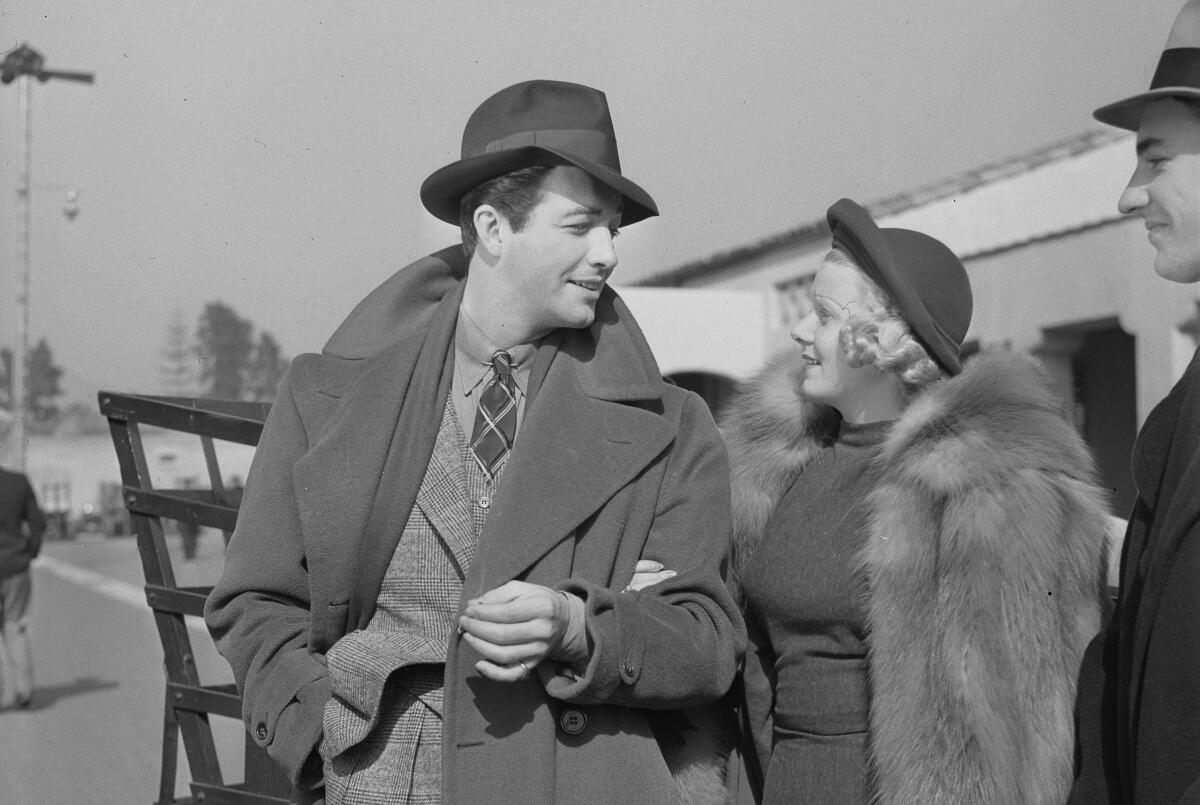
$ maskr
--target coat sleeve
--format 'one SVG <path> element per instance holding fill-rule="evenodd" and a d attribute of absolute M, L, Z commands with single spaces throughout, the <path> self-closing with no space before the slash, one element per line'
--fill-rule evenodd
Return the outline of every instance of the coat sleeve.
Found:
<path fill-rule="evenodd" d="M 1169 554 L 1155 559 L 1164 565 L 1163 575 L 1153 576 L 1141 590 L 1141 609 L 1150 607 L 1148 585 L 1161 584 L 1161 599 L 1154 610 L 1152 623 L 1138 625 L 1150 633 L 1136 632 L 1121 639 L 1137 646 L 1146 643 L 1141 677 L 1135 675 L 1127 684 L 1139 684 L 1136 710 L 1131 725 L 1136 731 L 1130 744 L 1134 747 L 1132 785 L 1135 801 L 1183 803 L 1197 801 L 1192 795 L 1200 786 L 1200 668 L 1200 586 L 1196 583 L 1200 570 L 1200 521 L 1195 520 L 1180 533 L 1157 533 L 1155 543 L 1173 535 L 1179 539 Z M 1146 551 L 1162 550 L 1164 546 L 1149 544 Z M 1197 486 L 1184 487 L 1193 495 Z M 1200 470 L 1189 477 L 1200 478 Z"/>
<path fill-rule="evenodd" d="M 243 719 L 252 739 L 283 767 L 293 784 L 306 784 L 300 777 L 306 763 L 316 764 L 315 748 L 321 736 L 323 708 L 330 695 L 330 684 L 323 657 L 309 650 L 310 598 L 306 560 L 292 478 L 293 464 L 307 450 L 308 442 L 293 391 L 295 360 L 272 407 L 249 473 L 236 528 L 226 552 L 224 571 L 205 605 L 205 619 L 219 651 L 230 663 L 243 700 Z"/>
<path fill-rule="evenodd" d="M 657 560 L 678 575 L 640 592 L 620 592 L 586 580 L 572 579 L 558 586 L 585 600 L 586 630 L 591 655 L 581 674 L 558 674 L 546 679 L 546 691 L 557 698 L 584 703 L 612 703 L 655 709 L 671 709 L 718 699 L 729 690 L 745 643 L 744 623 L 724 579 L 728 569 L 730 530 L 729 474 L 726 453 L 709 412 L 700 399 L 691 393 L 684 395 L 677 436 L 669 452 L 641 557 Z"/>
<path fill-rule="evenodd" d="M 25 502 L 22 517 L 28 530 L 29 552 L 31 558 L 36 558 L 40 552 L 43 536 L 47 526 L 45 517 L 39 506 L 35 493 L 28 479 L 23 477 L 25 489 Z"/>

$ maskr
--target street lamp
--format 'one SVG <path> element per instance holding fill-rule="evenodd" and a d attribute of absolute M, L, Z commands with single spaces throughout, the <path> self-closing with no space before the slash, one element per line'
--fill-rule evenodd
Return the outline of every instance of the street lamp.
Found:
<path fill-rule="evenodd" d="M 13 361 L 11 402 L 13 418 L 11 440 L 15 447 L 15 462 L 18 469 L 24 472 L 25 466 L 26 383 L 27 379 L 29 295 L 31 243 L 32 105 L 31 77 L 43 82 L 53 78 L 91 84 L 95 77 L 90 73 L 45 69 L 43 56 L 25 43 L 8 53 L 0 64 L 0 83 L 7 85 L 16 80 L 20 89 L 19 116 L 22 133 L 20 140 L 22 144 L 21 174 L 17 191 L 19 228 L 18 237 L 18 276 L 16 300 L 19 309 L 17 346 Z"/>

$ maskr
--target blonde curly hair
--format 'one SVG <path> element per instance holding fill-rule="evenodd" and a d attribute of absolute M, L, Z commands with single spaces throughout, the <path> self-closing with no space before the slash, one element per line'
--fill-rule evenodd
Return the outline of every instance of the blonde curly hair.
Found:
<path fill-rule="evenodd" d="M 834 248 L 827 254 L 825 259 L 854 269 L 863 290 L 863 303 L 848 310 L 849 320 L 840 332 L 839 343 L 849 365 L 855 367 L 871 365 L 880 370 L 897 374 L 907 394 L 911 395 L 932 383 L 945 378 L 949 375 L 937 364 L 913 334 L 912 330 L 883 290 L 842 250 Z"/>

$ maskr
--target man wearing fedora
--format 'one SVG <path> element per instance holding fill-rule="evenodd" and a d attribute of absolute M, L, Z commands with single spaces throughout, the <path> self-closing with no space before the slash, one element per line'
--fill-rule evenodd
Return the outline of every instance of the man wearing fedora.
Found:
<path fill-rule="evenodd" d="M 438 219 L 461 225 L 463 242 L 400 269 L 358 305 L 318 355 L 297 356 L 271 410 L 249 478 L 224 572 L 205 609 L 209 628 L 236 675 L 249 734 L 285 768 L 304 801 L 355 802 L 548 803 L 673 802 L 687 770 L 663 757 L 689 723 L 666 713 L 722 697 L 734 678 L 745 632 L 724 580 L 730 526 L 728 466 L 713 420 L 699 397 L 664 383 L 640 330 L 607 281 L 617 264 L 616 230 L 658 213 L 651 196 L 622 174 L 607 99 L 599 90 L 562 82 L 532 81 L 505 88 L 484 102 L 466 123 L 461 159 L 433 173 L 420 188 L 423 204 Z M 642 557 L 675 570 L 650 590 L 626 589 Z M 724 801 L 719 779 L 710 777 L 688 795 L 695 801 Z"/>
<path fill-rule="evenodd" d="M 1079 766 L 1071 803 L 1200 803 L 1200 351 L 1172 390 L 1146 419 L 1133 452 L 1133 472 L 1138 492 L 1124 542 L 1117 608 L 1106 631 L 1090 645 L 1081 674 L 1079 700 Z M 1200 0 L 1189 0 L 1175 20 L 1149 91 L 1096 110 L 1096 119 L 1137 133 L 1137 166 L 1117 205 L 1123 213 L 1143 218 L 1156 253 L 1154 271 L 1169 282 L 1200 283 Z"/>

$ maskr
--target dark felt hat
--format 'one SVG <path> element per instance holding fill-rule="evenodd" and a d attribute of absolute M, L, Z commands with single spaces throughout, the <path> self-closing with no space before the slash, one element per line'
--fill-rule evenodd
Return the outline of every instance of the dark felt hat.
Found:
<path fill-rule="evenodd" d="M 927 352 L 940 366 L 952 375 L 961 371 L 960 348 L 971 321 L 973 298 L 968 276 L 960 260 L 945 244 L 926 234 L 906 229 L 878 227 L 865 209 L 850 199 L 841 199 L 827 210 L 827 220 L 832 232 L 833 245 L 845 252 L 887 294 Z"/>
<path fill-rule="evenodd" d="M 1179 12 L 1169 34 L 1148 91 L 1104 106 L 1094 111 L 1093 116 L 1101 122 L 1132 131 L 1139 128 L 1145 105 L 1152 100 L 1169 97 L 1200 99 L 1200 0 L 1189 0 Z"/>
<path fill-rule="evenodd" d="M 558 81 L 534 80 L 507 87 L 484 101 L 468 119 L 462 140 L 461 159 L 434 172 L 424 181 L 419 194 L 424 205 L 435 217 L 452 224 L 459 224 L 459 206 L 464 195 L 479 184 L 522 168 L 536 166 L 576 166 L 623 196 L 622 227 L 658 214 L 656 204 L 645 190 L 621 175 L 616 139 L 605 93 L 582 85 Z"/>

